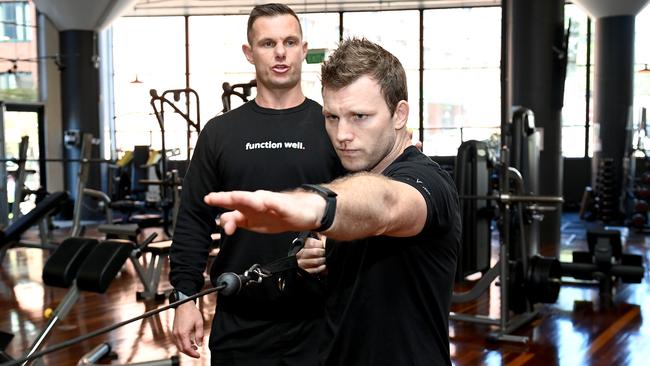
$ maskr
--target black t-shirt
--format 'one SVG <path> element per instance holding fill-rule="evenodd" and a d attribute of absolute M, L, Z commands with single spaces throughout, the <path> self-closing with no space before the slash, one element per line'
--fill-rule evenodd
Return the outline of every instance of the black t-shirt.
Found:
<path fill-rule="evenodd" d="M 215 218 L 220 211 L 204 204 L 203 198 L 208 192 L 238 190 L 252 191 L 261 189 L 279 191 L 297 187 L 304 183 L 327 183 L 342 174 L 343 170 L 325 130 L 321 105 L 307 98 L 301 105 L 290 109 L 278 110 L 262 108 L 253 101 L 208 122 L 199 136 L 191 163 L 184 179 L 181 204 L 171 250 L 170 282 L 177 289 L 186 294 L 198 293 L 205 283 L 203 275 L 211 242 L 210 235 L 215 229 Z M 225 357 L 282 354 L 299 339 L 307 336 L 308 329 L 301 323 L 322 316 L 322 299 L 298 292 L 295 296 L 282 295 L 275 280 L 267 279 L 260 285 L 246 287 L 236 296 L 220 296 L 210 341 L 210 348 Z M 241 273 L 255 263 L 263 265 L 286 255 L 296 232 L 265 236 L 239 228 L 233 236 L 222 236 L 220 253 L 216 258 L 210 272 L 213 283 L 222 272 Z"/>
<path fill-rule="evenodd" d="M 381 236 L 350 242 L 329 241 L 327 259 L 329 295 L 326 306 L 327 333 L 322 362 L 326 365 L 428 365 L 450 365 L 448 330 L 448 320 L 456 263 L 461 237 L 461 225 L 457 193 L 449 175 L 414 147 L 410 147 L 382 173 L 392 179 L 409 184 L 419 190 L 426 201 L 427 215 L 425 227 L 417 236 L 406 238 L 398 238 Z"/>

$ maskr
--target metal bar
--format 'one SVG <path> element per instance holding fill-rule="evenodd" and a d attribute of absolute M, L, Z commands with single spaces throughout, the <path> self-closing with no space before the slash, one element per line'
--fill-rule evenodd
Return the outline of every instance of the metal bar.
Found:
<path fill-rule="evenodd" d="M 451 303 L 461 303 L 470 301 L 475 299 L 488 289 L 490 285 L 496 278 L 500 273 L 500 262 L 498 262 L 486 272 L 478 282 L 477 284 L 473 286 L 471 290 L 465 292 L 459 293 L 454 292 L 452 295 Z"/>
<path fill-rule="evenodd" d="M 508 297 L 509 273 L 509 256 L 510 234 L 510 205 L 508 201 L 500 200 L 500 209 L 502 213 L 502 228 L 500 238 L 499 254 L 500 262 L 500 280 L 501 284 L 500 289 L 500 331 L 504 333 L 509 319 Z M 500 187 L 505 192 L 510 192 L 509 177 L 509 165 L 510 157 L 508 145 L 503 145 L 501 150 Z M 506 131 L 502 131 L 502 135 Z"/>
<path fill-rule="evenodd" d="M 500 325 L 500 319 L 492 318 L 487 316 L 481 315 L 472 315 L 456 313 L 451 312 L 449 317 L 453 320 L 469 322 L 481 324 L 494 325 Z"/>
<path fill-rule="evenodd" d="M 130 255 L 130 259 L 134 267 L 139 278 L 143 284 L 144 289 L 143 293 L 146 294 L 151 293 L 150 285 L 148 281 L 147 280 L 147 275 L 143 266 L 139 261 L 135 254 Z"/>
<path fill-rule="evenodd" d="M 40 349 L 43 343 L 49 335 L 54 327 L 58 322 L 60 320 L 64 319 L 77 301 L 80 294 L 75 282 L 73 284 L 55 311 L 44 329 L 34 342 L 28 351 L 25 356 L 30 356 Z M 21 364 L 26 365 L 32 362 L 30 361 L 26 361 Z"/>
<path fill-rule="evenodd" d="M 492 200 L 505 202 L 509 203 L 516 202 L 528 202 L 549 203 L 562 204 L 564 201 L 563 197 L 559 196 L 528 195 L 494 194 L 496 195 L 460 195 L 459 198 L 469 200 Z"/>
<path fill-rule="evenodd" d="M 14 190 L 14 201 L 12 209 L 12 218 L 11 223 L 15 222 L 21 215 L 20 207 L 23 197 L 23 193 L 25 186 L 26 174 L 26 163 L 24 160 L 27 156 L 27 152 L 29 144 L 29 136 L 23 136 L 19 145 L 19 157 L 22 161 L 18 162 L 18 167 L 16 172 Z"/>
<path fill-rule="evenodd" d="M 13 158 L 0 158 L 0 162 L 10 162 L 18 164 L 25 162 L 53 162 L 70 163 L 74 162 L 87 163 L 104 163 L 113 164 L 117 161 L 109 159 L 91 158 L 76 159 L 54 158 L 29 159 Z"/>
<path fill-rule="evenodd" d="M 5 228 L 9 223 L 8 217 L 9 211 L 8 203 L 7 180 L 7 172 L 5 164 L 0 164 L 0 228 Z M 4 102 L 0 101 L 0 159 L 4 159 L 6 155 L 5 150 L 5 134 L 4 121 L 6 109 L 6 106 Z"/>
<path fill-rule="evenodd" d="M 70 236 L 80 236 L 82 229 L 81 223 L 82 209 L 82 205 L 85 187 L 88 180 L 89 172 L 89 162 L 82 162 L 77 176 L 77 189 L 76 198 L 74 204 L 74 214 L 73 225 L 71 231 Z M 92 135 L 88 133 L 84 133 L 82 137 L 81 154 L 82 157 L 87 158 L 92 153 Z"/>
<path fill-rule="evenodd" d="M 110 208 L 111 201 L 110 197 L 105 193 L 101 191 L 87 188 L 84 188 L 83 192 L 84 196 L 88 196 L 99 200 L 103 202 L 105 206 L 105 210 L 106 220 L 107 224 L 113 224 L 113 216 L 111 206 Z"/>

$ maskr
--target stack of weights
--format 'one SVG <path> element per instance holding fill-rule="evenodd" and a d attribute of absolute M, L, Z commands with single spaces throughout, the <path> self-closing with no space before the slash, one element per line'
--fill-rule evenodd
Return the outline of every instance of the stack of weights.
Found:
<path fill-rule="evenodd" d="M 615 221 L 619 218 L 618 207 L 618 202 L 619 198 L 615 189 L 615 176 L 613 159 L 609 158 L 600 161 L 596 182 L 596 186 L 595 207 L 599 220 L 606 224 Z"/>
<path fill-rule="evenodd" d="M 632 227 L 640 229 L 644 228 L 648 222 L 648 212 L 650 208 L 648 201 L 650 198 L 650 172 L 645 172 L 642 176 L 637 179 L 634 191 L 634 211 L 630 223 Z"/>

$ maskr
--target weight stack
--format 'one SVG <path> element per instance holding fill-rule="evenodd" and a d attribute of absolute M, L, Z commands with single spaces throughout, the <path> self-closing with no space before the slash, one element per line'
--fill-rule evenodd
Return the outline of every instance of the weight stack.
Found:
<path fill-rule="evenodd" d="M 490 200 L 465 198 L 460 200 L 460 204 L 463 230 L 462 237 L 461 252 L 457 265 L 456 281 L 461 281 L 467 276 L 474 273 L 487 271 L 490 266 L 491 232 L 491 223 L 494 216 L 494 209 Z M 462 196 L 486 196 L 491 193 L 490 184 L 490 163 L 487 143 L 471 140 L 465 142 L 459 147 L 456 159 L 454 176 L 458 194 Z"/>
<path fill-rule="evenodd" d="M 596 181 L 596 203 L 595 207 L 599 218 L 605 224 L 614 222 L 620 220 L 620 212 L 618 211 L 619 203 L 619 198 L 615 186 L 615 172 L 613 159 L 604 159 L 600 161 Z"/>

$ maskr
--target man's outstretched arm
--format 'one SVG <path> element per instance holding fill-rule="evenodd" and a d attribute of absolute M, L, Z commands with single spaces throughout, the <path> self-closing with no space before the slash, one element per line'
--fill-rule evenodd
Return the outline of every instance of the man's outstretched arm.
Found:
<path fill-rule="evenodd" d="M 425 199 L 417 189 L 408 184 L 393 180 L 377 174 L 367 173 L 358 173 L 344 177 L 323 185 L 337 194 L 336 212 L 331 227 L 323 232 L 331 239 L 350 240 L 380 235 L 403 237 L 417 235 L 426 223 L 427 209 Z M 204 198 L 207 204 L 234 210 L 221 215 L 219 223 L 230 236 L 237 227 L 263 233 L 273 233 L 291 231 L 313 231 L 319 227 L 326 208 L 326 200 L 315 192 L 299 189 L 289 192 L 275 192 L 265 191 L 247 192 L 241 191 L 210 193 Z"/>

